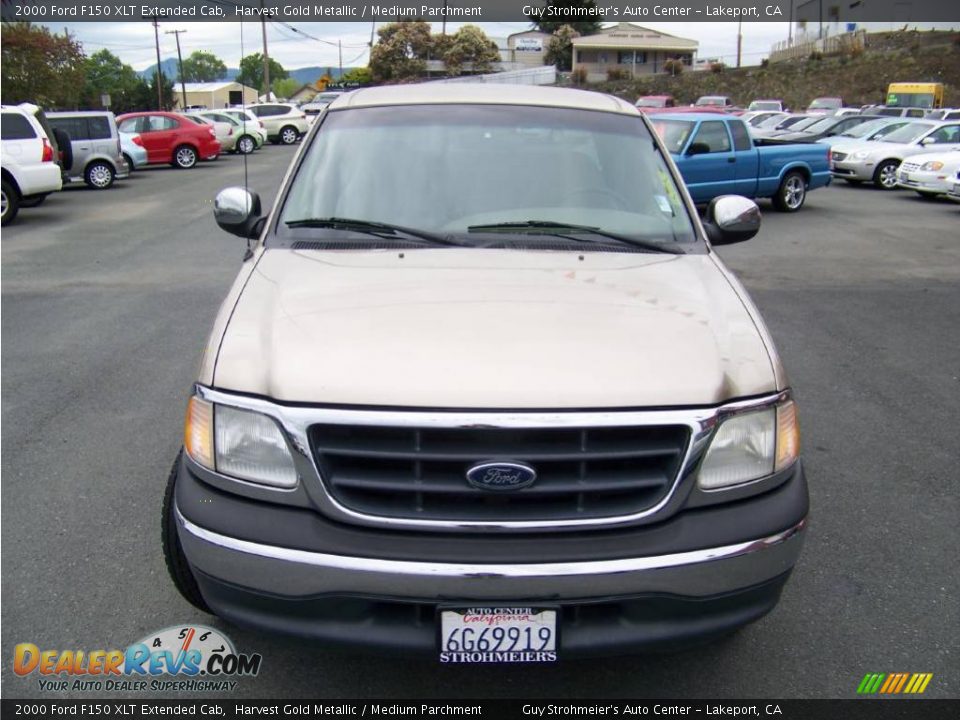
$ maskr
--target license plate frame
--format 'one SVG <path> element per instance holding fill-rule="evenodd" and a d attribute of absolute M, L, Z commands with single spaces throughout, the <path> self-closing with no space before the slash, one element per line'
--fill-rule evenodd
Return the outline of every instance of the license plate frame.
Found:
<path fill-rule="evenodd" d="M 436 612 L 436 644 L 438 660 L 443 664 L 550 664 L 558 661 L 560 650 L 560 626 L 561 608 L 556 605 L 542 604 L 530 605 L 517 604 L 461 604 L 438 605 Z M 542 637 L 533 633 L 544 627 L 550 630 L 550 638 L 541 649 Z M 449 648 L 454 629 L 460 631 L 454 649 Z M 509 628 L 518 628 L 518 639 L 515 643 Z M 503 635 L 496 634 L 494 628 L 501 628 Z M 474 631 L 467 635 L 464 630 Z M 529 627 L 530 635 L 525 632 Z M 530 647 L 532 639 L 534 647 Z"/>

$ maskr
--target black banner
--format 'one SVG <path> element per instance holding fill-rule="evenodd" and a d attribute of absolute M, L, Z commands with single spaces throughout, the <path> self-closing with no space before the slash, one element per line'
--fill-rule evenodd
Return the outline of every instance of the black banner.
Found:
<path fill-rule="evenodd" d="M 702 718 L 706 720 L 724 720 L 730 718 L 765 718 L 789 720 L 888 720 L 904 718 L 931 720 L 952 720 L 960 714 L 960 700 L 857 699 L 853 700 L 648 700 L 453 700 L 449 701 L 427 700 L 246 700 L 205 699 L 172 701 L 90 700 L 4 700 L 1 707 L 3 720 L 14 718 L 92 717 L 107 718 L 177 717 L 196 718 L 275 717 L 310 718 L 420 718 L 483 717 L 498 720 L 518 719 L 599 718 Z"/>
<path fill-rule="evenodd" d="M 556 8 L 544 0 L 431 0 L 417 2 L 352 0 L 149 0 L 138 2 L 125 0 L 2 0 L 3 21 L 117 22 L 153 19 L 180 21 L 259 21 L 263 19 L 336 22 L 357 21 L 392 21 L 404 18 L 416 18 L 432 21 L 478 22 L 485 21 L 521 21 L 533 18 L 549 20 L 591 20 L 600 22 L 703 21 L 735 21 L 754 22 L 789 21 L 858 23 L 871 21 L 894 22 L 960 22 L 960 4 L 951 0 L 866 0 L 846 2 L 824 2 L 820 0 L 596 0 L 594 8 Z"/>

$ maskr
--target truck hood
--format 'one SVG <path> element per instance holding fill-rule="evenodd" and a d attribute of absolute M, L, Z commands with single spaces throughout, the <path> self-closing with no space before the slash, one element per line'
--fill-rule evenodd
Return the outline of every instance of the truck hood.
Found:
<path fill-rule="evenodd" d="M 299 251 L 277 248 L 264 251 L 236 303 L 220 310 L 229 314 L 211 374 L 214 387 L 270 397 L 278 401 L 373 406 L 470 409 L 623 408 L 707 405 L 778 390 L 773 358 L 756 322 L 715 256 L 624 253 L 441 249 L 345 252 Z"/>

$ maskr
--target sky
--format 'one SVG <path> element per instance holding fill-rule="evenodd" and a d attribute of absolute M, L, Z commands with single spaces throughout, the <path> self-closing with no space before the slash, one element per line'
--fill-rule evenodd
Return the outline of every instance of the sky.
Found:
<path fill-rule="evenodd" d="M 344 67 L 363 66 L 367 63 L 372 23 L 303 23 L 267 22 L 268 53 L 287 69 L 311 66 L 338 66 L 341 58 L 337 42 L 342 44 L 342 63 Z M 161 59 L 176 57 L 175 35 L 165 33 L 171 30 L 187 30 L 179 37 L 184 58 L 196 50 L 211 52 L 221 58 L 228 67 L 238 67 L 241 56 L 262 51 L 261 24 L 253 22 L 160 22 Z M 65 28 L 81 42 L 87 55 L 106 48 L 137 70 L 146 69 L 156 63 L 153 27 L 148 22 L 132 23 L 46 23 L 53 31 L 62 32 Z M 719 58 L 730 66 L 736 63 L 737 23 L 709 22 L 649 22 L 644 27 L 696 40 L 700 43 L 698 58 Z M 770 51 L 772 44 L 787 39 L 789 26 L 787 22 L 743 22 L 742 65 L 757 65 Z M 493 40 L 504 41 L 509 34 L 531 29 L 528 22 L 476 22 Z M 447 33 L 454 32 L 463 24 L 447 22 Z M 434 32 L 441 32 L 441 23 L 432 23 Z"/>

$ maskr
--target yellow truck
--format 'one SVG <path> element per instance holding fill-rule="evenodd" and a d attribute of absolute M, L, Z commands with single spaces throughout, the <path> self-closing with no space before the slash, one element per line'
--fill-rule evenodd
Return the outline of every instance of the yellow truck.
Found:
<path fill-rule="evenodd" d="M 928 109 L 941 108 L 943 104 L 943 95 L 944 89 L 942 83 L 931 83 L 893 83 L 889 85 L 885 104 L 890 107 L 916 107 Z"/>

